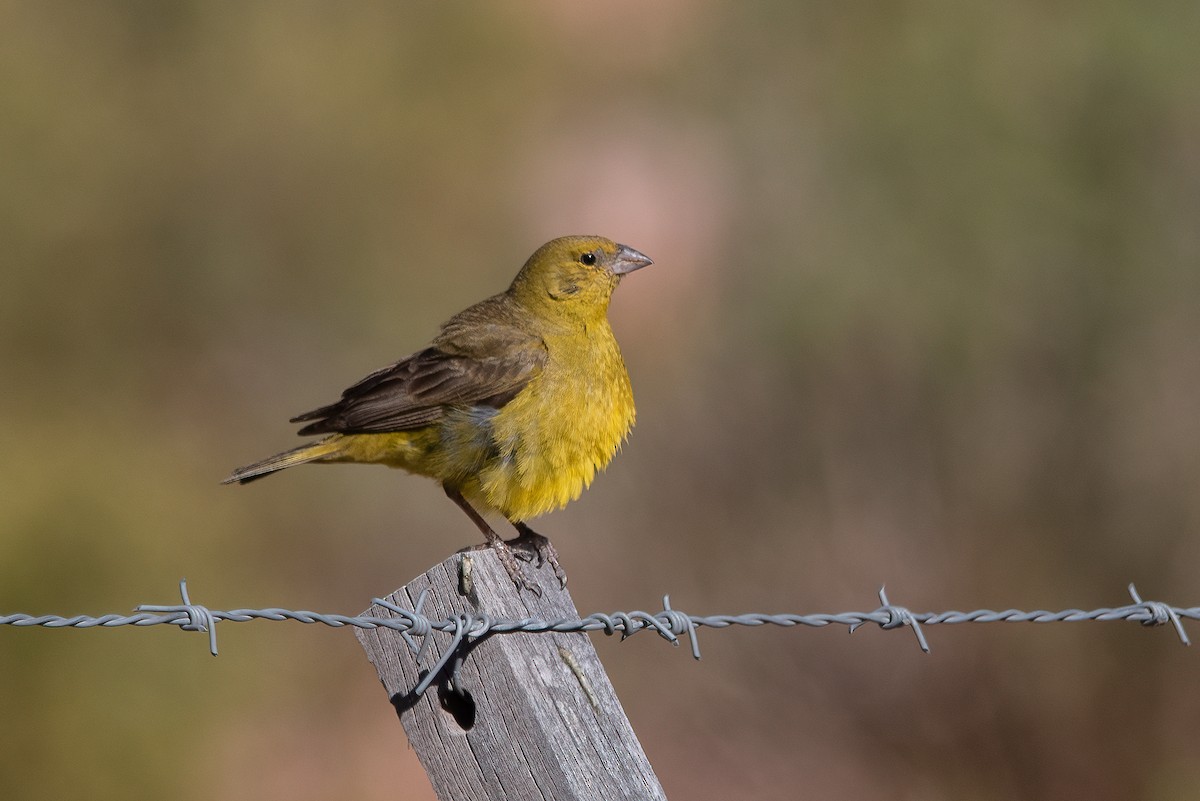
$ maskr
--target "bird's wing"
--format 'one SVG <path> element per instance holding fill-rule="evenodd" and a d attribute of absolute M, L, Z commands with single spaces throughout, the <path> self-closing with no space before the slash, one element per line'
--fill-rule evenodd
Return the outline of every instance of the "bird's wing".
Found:
<path fill-rule="evenodd" d="M 448 328 L 431 346 L 388 367 L 375 371 L 344 391 L 340 401 L 293 418 L 291 422 L 310 422 L 297 433 L 303 436 L 328 433 L 377 433 L 409 430 L 438 422 L 447 406 L 486 406 L 500 408 L 524 388 L 541 370 L 546 360 L 546 349 L 543 340 L 505 323 L 471 325 L 468 330 Z"/>

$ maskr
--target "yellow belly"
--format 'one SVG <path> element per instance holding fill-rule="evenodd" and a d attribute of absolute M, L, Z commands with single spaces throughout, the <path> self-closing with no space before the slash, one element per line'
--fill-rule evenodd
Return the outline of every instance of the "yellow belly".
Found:
<path fill-rule="evenodd" d="M 490 507 L 498 509 L 511 520 L 526 520 L 562 507 L 579 496 L 596 474 L 610 462 L 634 422 L 634 409 L 627 377 L 622 369 L 618 388 L 605 390 L 596 386 L 564 388 L 549 380 L 529 387 L 506 406 L 493 420 L 493 438 L 498 452 L 464 489 L 482 498 Z"/>

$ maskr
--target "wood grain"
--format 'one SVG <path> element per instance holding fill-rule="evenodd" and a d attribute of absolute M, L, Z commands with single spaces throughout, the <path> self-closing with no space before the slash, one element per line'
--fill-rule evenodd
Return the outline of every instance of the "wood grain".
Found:
<path fill-rule="evenodd" d="M 403 637 L 396 630 L 355 630 L 390 698 L 412 745 L 441 801 L 512 801 L 552 799 L 556 801 L 651 801 L 665 797 L 588 637 L 585 633 L 527 633 L 495 634 L 470 644 L 458 674 L 465 697 L 452 688 L 448 676 L 440 676 L 421 698 L 411 692 L 450 641 L 451 635 L 437 632 L 420 665 Z M 527 591 L 519 594 L 492 551 L 454 555 L 386 599 L 402 608 L 413 609 L 422 590 L 430 588 L 423 612 L 432 621 L 469 613 L 507 619 L 579 617 L 573 602 L 548 569 L 525 569 L 542 591 L 541 599 Z M 390 611 L 375 604 L 365 615 L 394 616 Z"/>

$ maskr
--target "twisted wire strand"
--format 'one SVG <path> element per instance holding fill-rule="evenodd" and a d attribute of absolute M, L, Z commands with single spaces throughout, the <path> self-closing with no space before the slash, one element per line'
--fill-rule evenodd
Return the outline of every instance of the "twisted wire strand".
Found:
<path fill-rule="evenodd" d="M 552 620 L 529 618 L 515 620 L 495 619 L 482 615 L 460 615 L 437 621 L 422 614 L 425 592 L 410 611 L 382 599 L 373 599 L 375 604 L 392 615 L 357 616 L 275 608 L 218 611 L 190 602 L 185 581 L 179 582 L 182 605 L 141 605 L 132 614 L 78 615 L 73 616 L 13 614 L 0 615 L 0 626 L 60 628 L 109 628 L 123 626 L 177 625 L 183 630 L 208 632 L 211 652 L 217 654 L 215 631 L 216 622 L 289 621 L 333 627 L 386 628 L 402 632 L 419 660 L 427 652 L 433 631 L 451 634 L 455 645 L 463 640 L 492 634 L 602 631 L 609 636 L 619 632 L 623 639 L 648 628 L 677 646 L 680 635 L 689 637 L 693 657 L 700 659 L 697 631 L 701 628 L 723 629 L 733 626 L 825 627 L 831 625 L 845 626 L 852 632 L 865 623 L 873 623 L 884 629 L 912 628 L 923 651 L 930 651 L 921 627 L 947 624 L 1017 622 L 1043 623 L 1127 620 L 1150 626 L 1172 625 L 1183 644 L 1190 645 L 1182 620 L 1200 620 L 1200 607 L 1178 607 L 1159 601 L 1143 601 L 1132 584 L 1128 588 L 1134 603 L 1112 608 L 1021 611 L 1016 609 L 930 612 L 915 613 L 889 602 L 885 590 L 879 590 L 880 608 L 870 612 L 695 615 L 671 608 L 669 596 L 663 597 L 663 610 L 656 612 L 636 611 L 592 614 L 583 617 Z M 413 638 L 421 638 L 419 647 Z"/>
<path fill-rule="evenodd" d="M 922 651 L 931 651 L 922 627 L 946 624 L 1016 622 L 1045 623 L 1127 620 L 1150 626 L 1172 624 L 1183 645 L 1191 645 L 1181 619 L 1200 620 L 1200 607 L 1176 607 L 1160 601 L 1143 601 L 1132 583 L 1127 588 L 1134 603 L 1113 608 L 1020 611 L 1016 609 L 913 613 L 904 607 L 891 604 L 883 587 L 878 594 L 880 606 L 872 612 L 693 615 L 671 607 L 669 596 L 663 596 L 663 609 L 656 613 L 641 611 L 595 613 L 581 618 L 505 620 L 467 613 L 435 621 L 422 612 L 429 591 L 424 589 L 411 610 L 382 599 L 373 599 L 373 604 L 388 615 L 343 615 L 277 608 L 216 611 L 190 601 L 185 580 L 180 581 L 181 605 L 141 605 L 130 615 L 73 616 L 12 614 L 0 616 L 0 626 L 60 628 L 110 628 L 120 626 L 176 625 L 184 630 L 207 632 L 211 655 L 217 656 L 216 622 L 289 621 L 333 627 L 386 628 L 400 632 L 418 664 L 426 660 L 435 631 L 450 634 L 450 641 L 437 652 L 414 692 L 418 697 L 448 671 L 452 687 L 458 687 L 464 643 L 493 634 L 603 631 L 607 636 L 620 632 L 622 640 L 647 628 L 678 647 L 680 635 L 688 637 L 694 659 L 701 657 L 697 633 L 700 628 L 724 629 L 733 626 L 825 627 L 832 625 L 846 626 L 850 633 L 868 622 L 884 629 L 911 628 Z"/>

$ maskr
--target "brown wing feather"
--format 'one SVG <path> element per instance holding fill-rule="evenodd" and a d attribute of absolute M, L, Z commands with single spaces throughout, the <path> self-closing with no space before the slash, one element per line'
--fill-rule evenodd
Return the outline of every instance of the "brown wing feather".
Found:
<path fill-rule="evenodd" d="M 542 340 L 513 326 L 488 322 L 481 325 L 457 318 L 449 323 L 432 346 L 383 369 L 377 370 L 344 391 L 339 401 L 293 418 L 291 422 L 310 422 L 297 433 L 304 436 L 329 433 L 377 433 L 410 430 L 439 421 L 447 406 L 488 406 L 499 408 L 509 401 L 541 370 L 547 354 Z"/>

